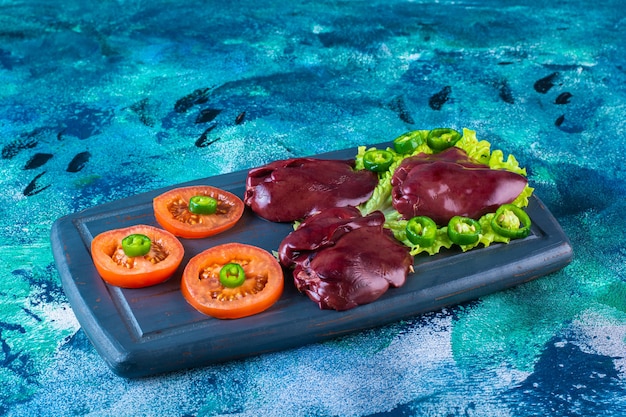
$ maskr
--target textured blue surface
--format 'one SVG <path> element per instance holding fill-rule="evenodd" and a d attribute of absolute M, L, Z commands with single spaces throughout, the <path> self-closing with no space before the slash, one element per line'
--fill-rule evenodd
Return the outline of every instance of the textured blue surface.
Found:
<path fill-rule="evenodd" d="M 279 0 L 266 5 L 259 2 L 145 1 L 0 1 L 0 208 L 0 414 L 10 415 L 309 416 L 626 416 L 626 253 L 624 246 L 626 115 L 626 12 L 620 0 L 533 1 L 529 0 L 313 2 Z M 138 380 L 115 377 L 86 340 L 63 293 L 50 250 L 49 231 L 54 219 L 94 205 L 168 185 L 255 166 L 275 159 L 305 155 L 390 140 L 407 130 L 438 127 L 469 127 L 500 149 L 515 155 L 528 172 L 530 181 L 572 241 L 575 259 L 567 268 L 533 282 L 467 304 L 320 344 L 211 367 Z"/>

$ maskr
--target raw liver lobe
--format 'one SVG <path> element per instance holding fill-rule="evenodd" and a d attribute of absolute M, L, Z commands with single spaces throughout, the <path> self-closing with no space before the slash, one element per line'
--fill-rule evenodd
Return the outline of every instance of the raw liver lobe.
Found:
<path fill-rule="evenodd" d="M 353 161 L 327 160 L 311 158 L 295 158 L 273 162 L 248 172 L 244 201 L 257 215 L 271 221 L 280 222 L 289 222 L 303 219 L 307 216 L 331 207 L 356 206 L 366 201 L 371 195 L 378 182 L 377 174 L 366 170 L 353 170 Z"/>
<path fill-rule="evenodd" d="M 392 181 L 392 202 L 395 209 L 406 219 L 419 215 L 431 217 L 438 225 L 445 225 L 454 216 L 458 215 L 477 219 L 487 213 L 495 211 L 500 205 L 512 202 L 523 190 L 527 184 L 527 180 L 524 176 L 508 171 L 491 169 L 486 165 L 473 161 L 459 148 L 452 148 L 439 154 L 429 155 L 421 154 L 404 160 L 395 172 Z"/>
<path fill-rule="evenodd" d="M 375 301 L 391 287 L 403 286 L 413 261 L 407 248 L 395 240 L 386 229 L 383 229 L 384 217 L 381 212 L 375 212 L 362 218 L 357 210 L 349 207 L 324 211 L 305 220 L 300 227 L 284 239 L 279 248 L 279 258 L 286 267 L 294 267 L 293 274 L 294 282 L 298 290 L 306 294 L 323 309 L 345 310 Z"/>

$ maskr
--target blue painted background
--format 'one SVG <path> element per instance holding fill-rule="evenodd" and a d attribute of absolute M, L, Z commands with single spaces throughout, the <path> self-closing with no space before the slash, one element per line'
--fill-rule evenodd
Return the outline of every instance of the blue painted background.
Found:
<path fill-rule="evenodd" d="M 626 252 L 624 243 L 626 123 L 626 12 L 620 0 L 594 1 L 477 0 L 471 1 L 231 1 L 0 1 L 0 396 L 0 415 L 179 416 L 626 416 Z M 321 344 L 210 367 L 138 380 L 119 379 L 106 367 L 80 329 L 63 292 L 50 250 L 49 229 L 56 218 L 105 202 L 168 185 L 256 166 L 274 160 L 391 140 L 405 131 L 442 126 L 476 129 L 478 137 L 513 155 L 527 168 L 531 184 L 571 238 L 576 258 L 565 269 L 517 288 L 465 304 Z"/>

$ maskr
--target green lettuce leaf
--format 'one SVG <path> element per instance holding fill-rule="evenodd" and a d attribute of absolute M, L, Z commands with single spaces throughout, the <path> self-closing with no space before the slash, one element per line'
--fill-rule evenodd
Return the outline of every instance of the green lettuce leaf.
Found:
<path fill-rule="evenodd" d="M 403 155 L 395 153 L 393 149 L 389 147 L 385 149 L 394 153 L 394 161 L 389 170 L 379 174 L 379 182 L 372 195 L 369 199 L 358 207 L 363 216 L 378 210 L 384 213 L 386 221 L 384 226 L 391 230 L 397 240 L 410 248 L 412 256 L 423 252 L 432 255 L 440 252 L 442 248 L 450 249 L 455 244 L 448 238 L 446 226 L 438 228 L 436 241 L 426 248 L 413 244 L 407 239 L 405 229 L 408 221 L 401 218 L 400 214 L 393 208 L 391 194 L 392 190 L 391 179 L 395 170 L 405 158 L 422 153 L 432 154 L 433 150 L 428 147 L 426 140 L 429 130 L 407 132 L 422 141 L 412 153 Z M 505 160 L 503 150 L 491 150 L 491 144 L 487 141 L 477 139 L 475 131 L 464 128 L 462 138 L 454 145 L 465 151 L 469 157 L 487 165 L 492 169 L 505 170 L 526 176 L 526 169 L 521 167 L 513 155 L 509 155 Z M 494 242 L 507 243 L 511 240 L 496 234 L 491 227 L 491 220 L 495 213 L 488 213 L 478 220 L 482 228 L 482 232 L 477 242 L 471 245 L 463 245 L 459 246 L 464 252 L 481 245 L 486 248 Z M 513 203 L 521 208 L 527 207 L 529 199 L 535 189 L 527 185 Z M 358 150 L 355 159 L 357 169 L 364 169 L 363 162 L 363 156 L 367 151 L 377 148 L 361 146 Z"/>

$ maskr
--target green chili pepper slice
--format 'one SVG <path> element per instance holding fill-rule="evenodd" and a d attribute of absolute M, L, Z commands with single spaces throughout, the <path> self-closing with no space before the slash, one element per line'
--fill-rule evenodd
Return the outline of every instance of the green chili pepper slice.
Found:
<path fill-rule="evenodd" d="M 218 203 L 216 199 L 209 196 L 203 195 L 197 195 L 190 198 L 189 204 L 189 211 L 195 214 L 213 214 L 217 211 L 217 207 Z"/>
<path fill-rule="evenodd" d="M 409 220 L 406 226 L 406 235 L 409 241 L 414 244 L 423 247 L 427 247 L 432 245 L 436 239 L 437 227 L 436 223 L 431 218 L 424 216 L 416 216 Z"/>
<path fill-rule="evenodd" d="M 449 128 L 437 128 L 432 130 L 428 133 L 427 140 L 427 145 L 435 151 L 441 151 L 451 147 L 455 145 L 462 137 L 461 133 L 453 129 Z"/>
<path fill-rule="evenodd" d="M 240 264 L 236 263 L 228 263 L 220 269 L 219 277 L 220 283 L 226 287 L 230 288 L 234 288 L 240 286 L 244 283 L 246 278 L 245 273 L 243 268 Z"/>
<path fill-rule="evenodd" d="M 378 172 L 383 172 L 389 169 L 393 161 L 394 157 L 393 153 L 389 151 L 385 150 L 378 150 L 370 150 L 365 153 L 363 157 L 363 163 L 365 168 L 371 171 Z"/>
<path fill-rule="evenodd" d="M 491 221 L 491 226 L 496 233 L 504 237 L 514 239 L 528 237 L 530 230 L 531 222 L 530 218 L 526 212 L 520 208 L 512 204 L 506 204 L 499 207 L 496 212 Z"/>
<path fill-rule="evenodd" d="M 413 131 L 403 134 L 395 139 L 394 138 L 393 145 L 394 149 L 397 153 L 402 154 L 408 154 L 413 152 L 423 141 L 420 131 Z"/>
<path fill-rule="evenodd" d="M 479 222 L 469 217 L 457 216 L 453 216 L 448 223 L 447 232 L 448 236 L 453 243 L 460 245 L 469 245 L 477 242 L 480 237 L 480 234 L 482 230 Z"/>
<path fill-rule="evenodd" d="M 131 234 L 122 239 L 122 248 L 126 256 L 131 257 L 136 257 L 143 256 L 149 253 L 151 246 L 151 242 L 150 238 L 145 235 L 141 234 Z"/>

